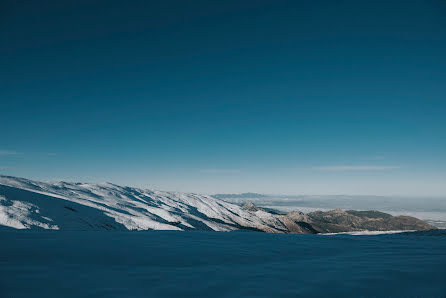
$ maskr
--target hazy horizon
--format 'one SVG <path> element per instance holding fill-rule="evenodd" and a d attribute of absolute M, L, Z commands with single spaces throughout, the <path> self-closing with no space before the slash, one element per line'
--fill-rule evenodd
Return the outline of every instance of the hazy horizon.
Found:
<path fill-rule="evenodd" d="M 208 192 L 182 191 L 187 192 L 213 196 L 214 195 L 232 195 L 240 199 L 242 195 L 249 194 L 254 195 L 246 198 L 259 198 L 264 197 L 269 199 L 274 198 L 280 198 L 319 197 L 323 198 L 334 197 L 343 197 L 370 198 L 374 197 L 389 198 L 430 199 L 446 199 L 446 195 L 403 195 L 405 194 L 388 195 L 384 194 L 380 195 L 375 194 L 345 193 L 328 193 L 324 194 L 312 193 L 271 193 L 248 190 L 249 191 L 233 192 Z M 167 191 L 182 192 L 181 190 L 156 188 L 144 185 L 140 186 L 133 184 L 125 184 L 102 180 L 96 181 L 91 181 L 83 179 L 44 179 L 40 180 L 34 178 L 17 176 L 0 173 L 0 176 L 5 176 L 22 178 L 34 181 L 55 183 L 59 182 L 78 183 L 101 184 L 105 184 L 109 183 L 125 187 L 133 187 L 154 190 Z M 259 194 L 259 197 L 254 196 Z"/>

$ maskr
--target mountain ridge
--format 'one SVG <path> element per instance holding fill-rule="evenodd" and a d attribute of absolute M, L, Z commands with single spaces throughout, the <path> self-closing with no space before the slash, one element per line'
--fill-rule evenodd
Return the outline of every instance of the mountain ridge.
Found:
<path fill-rule="evenodd" d="M 325 233 L 370 230 L 426 230 L 436 228 L 420 220 L 410 217 L 396 217 L 374 211 L 351 211 L 334 210 L 325 212 L 319 211 L 306 214 L 296 211 L 285 214 L 277 214 L 256 206 L 250 201 L 244 207 L 209 196 L 191 193 L 169 192 L 136 188 L 107 183 L 40 182 L 22 178 L 0 175 L 0 225 L 20 229 L 98 230 L 208 230 L 219 231 L 250 230 L 277 233 Z"/>

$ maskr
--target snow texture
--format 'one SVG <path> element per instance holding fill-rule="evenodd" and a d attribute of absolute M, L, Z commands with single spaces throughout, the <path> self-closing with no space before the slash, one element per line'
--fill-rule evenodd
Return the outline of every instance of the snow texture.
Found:
<path fill-rule="evenodd" d="M 200 231 L 187 233 L 175 231 L 78 231 L 16 230 L 0 230 L 0 297 L 268 297 L 444 297 L 446 293 L 446 234 L 444 230 L 385 235 L 354 236 L 346 235 L 323 236 L 319 235 L 260 233 L 245 231 L 221 233 Z"/>
<path fill-rule="evenodd" d="M 226 231 L 236 230 L 241 228 L 271 232 L 280 232 L 286 230 L 284 225 L 275 215 L 262 211 L 251 212 L 237 205 L 204 195 L 157 191 L 120 186 L 109 183 L 97 184 L 60 182 L 50 183 L 38 182 L 16 177 L 0 176 L 0 225 L 21 229 L 105 230 L 203 230 Z"/>

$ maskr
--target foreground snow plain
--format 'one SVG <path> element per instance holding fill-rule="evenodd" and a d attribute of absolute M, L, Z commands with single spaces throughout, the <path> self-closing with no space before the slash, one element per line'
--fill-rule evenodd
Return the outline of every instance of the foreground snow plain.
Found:
<path fill-rule="evenodd" d="M 361 296 L 442 297 L 446 296 L 446 232 L 442 230 L 435 231 L 373 236 L 278 234 L 240 231 L 225 233 L 199 231 L 186 233 L 177 231 L 77 231 L 18 230 L 3 228 L 0 232 L 0 297 L 285 297 L 308 296 L 355 297 Z"/>

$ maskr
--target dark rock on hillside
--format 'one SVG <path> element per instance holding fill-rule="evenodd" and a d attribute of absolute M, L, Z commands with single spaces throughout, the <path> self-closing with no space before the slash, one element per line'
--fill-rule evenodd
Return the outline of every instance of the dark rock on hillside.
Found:
<path fill-rule="evenodd" d="M 379 231 L 402 230 L 427 230 L 436 229 L 436 227 L 416 218 L 408 216 L 393 216 L 383 212 L 371 210 L 369 211 L 360 211 L 352 210 L 344 211 L 340 209 L 326 211 L 317 211 L 305 214 L 299 211 L 293 211 L 285 215 L 278 215 L 279 219 L 286 228 L 289 233 L 306 233 L 310 234 L 323 233 L 334 233 L 360 231 Z M 260 210 L 265 212 L 267 211 L 256 206 L 252 202 L 248 202 L 242 207 L 250 212 L 255 212 Z"/>
<path fill-rule="evenodd" d="M 320 211 L 312 212 L 308 214 L 310 224 L 318 231 L 322 233 L 330 233 L 356 231 L 378 231 L 401 230 L 426 230 L 435 229 L 437 228 L 416 218 L 408 216 L 393 216 L 389 214 L 377 211 L 355 211 L 351 210 L 347 211 L 338 209 L 325 212 Z"/>
<path fill-rule="evenodd" d="M 369 211 L 361 211 L 351 210 L 347 210 L 346 212 L 353 215 L 360 217 L 375 218 L 391 218 L 392 216 L 390 214 L 378 211 L 373 211 L 375 210 Z"/>
<path fill-rule="evenodd" d="M 369 230 L 385 231 L 388 230 L 426 230 L 435 229 L 437 228 L 423 221 L 413 217 L 407 216 L 392 216 L 394 217 L 387 218 L 380 220 L 368 220 L 363 223 L 362 228 Z"/>
<path fill-rule="evenodd" d="M 257 212 L 255 211 L 261 210 L 256 206 L 255 205 L 255 204 L 249 201 L 250 202 L 248 202 L 241 207 L 244 208 L 244 209 L 252 212 Z"/>
<path fill-rule="evenodd" d="M 309 219 L 308 215 L 300 211 L 293 211 L 287 214 L 287 216 L 293 220 L 297 222 L 309 222 Z"/>

